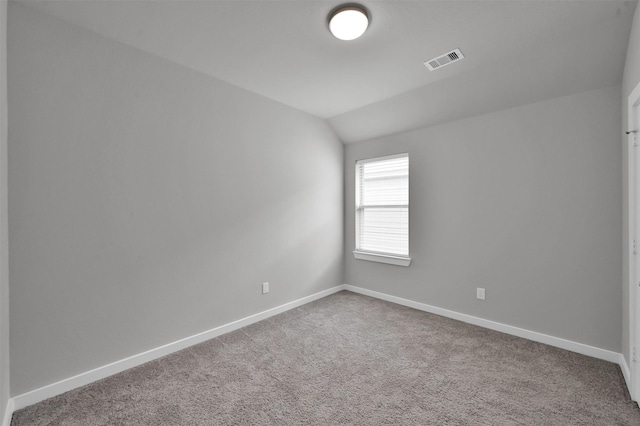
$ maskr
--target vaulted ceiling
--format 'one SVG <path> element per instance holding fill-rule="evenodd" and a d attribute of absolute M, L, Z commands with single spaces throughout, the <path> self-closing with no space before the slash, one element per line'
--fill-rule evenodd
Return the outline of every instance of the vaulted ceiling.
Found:
<path fill-rule="evenodd" d="M 608 0 L 594 1 L 458 1 L 361 0 L 371 14 L 371 26 L 361 39 L 349 42 L 335 39 L 327 29 L 327 14 L 341 2 L 317 0 L 236 0 L 224 1 L 164 0 L 27 0 L 24 4 L 59 18 L 327 120 L 345 143 L 355 142 L 568 94 L 620 83 L 631 25 L 636 2 Z M 466 59 L 432 72 L 422 62 L 456 48 L 462 49 Z"/>

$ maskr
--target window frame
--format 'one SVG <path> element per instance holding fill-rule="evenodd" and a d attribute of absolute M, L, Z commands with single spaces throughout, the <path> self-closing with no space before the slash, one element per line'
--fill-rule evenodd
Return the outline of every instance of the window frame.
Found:
<path fill-rule="evenodd" d="M 378 157 L 368 158 L 355 161 L 355 202 L 354 206 L 355 214 L 355 249 L 353 253 L 355 259 L 382 263 L 400 266 L 408 267 L 411 262 L 409 242 L 409 222 L 407 225 L 407 255 L 359 250 L 360 228 L 360 215 L 363 208 L 359 206 L 360 202 L 359 197 L 359 181 L 360 183 L 359 169 L 360 165 L 368 163 L 390 160 L 396 158 L 406 158 L 409 162 L 409 152 L 401 153 Z M 386 205 L 382 204 L 377 207 L 399 207 L 396 205 Z M 410 204 L 408 201 L 407 206 L 407 214 L 409 216 Z M 410 170 L 407 165 L 408 174 Z"/>

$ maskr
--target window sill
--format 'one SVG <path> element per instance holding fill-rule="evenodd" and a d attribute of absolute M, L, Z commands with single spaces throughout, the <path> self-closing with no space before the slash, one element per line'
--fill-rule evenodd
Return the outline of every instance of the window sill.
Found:
<path fill-rule="evenodd" d="M 388 255 L 370 253 L 358 251 L 353 251 L 354 258 L 359 260 L 363 260 L 382 263 L 394 265 L 399 266 L 408 267 L 411 262 L 411 258 L 407 257 L 404 257 Z"/>

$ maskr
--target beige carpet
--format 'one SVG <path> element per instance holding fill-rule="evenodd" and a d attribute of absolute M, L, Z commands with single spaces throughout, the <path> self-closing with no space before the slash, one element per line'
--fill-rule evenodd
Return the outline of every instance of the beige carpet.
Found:
<path fill-rule="evenodd" d="M 640 425 L 640 409 L 627 397 L 619 367 L 614 364 L 348 292 L 342 292 L 318 301 L 16 412 L 11 425 L 335 425 L 340 424 L 363 425 Z"/>

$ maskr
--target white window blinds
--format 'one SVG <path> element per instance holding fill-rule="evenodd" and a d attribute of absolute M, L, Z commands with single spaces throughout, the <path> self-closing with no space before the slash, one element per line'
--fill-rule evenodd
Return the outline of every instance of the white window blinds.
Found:
<path fill-rule="evenodd" d="M 408 154 L 401 154 L 392 156 L 357 161 L 356 166 L 356 251 L 406 257 L 409 257 L 409 163 Z"/>

